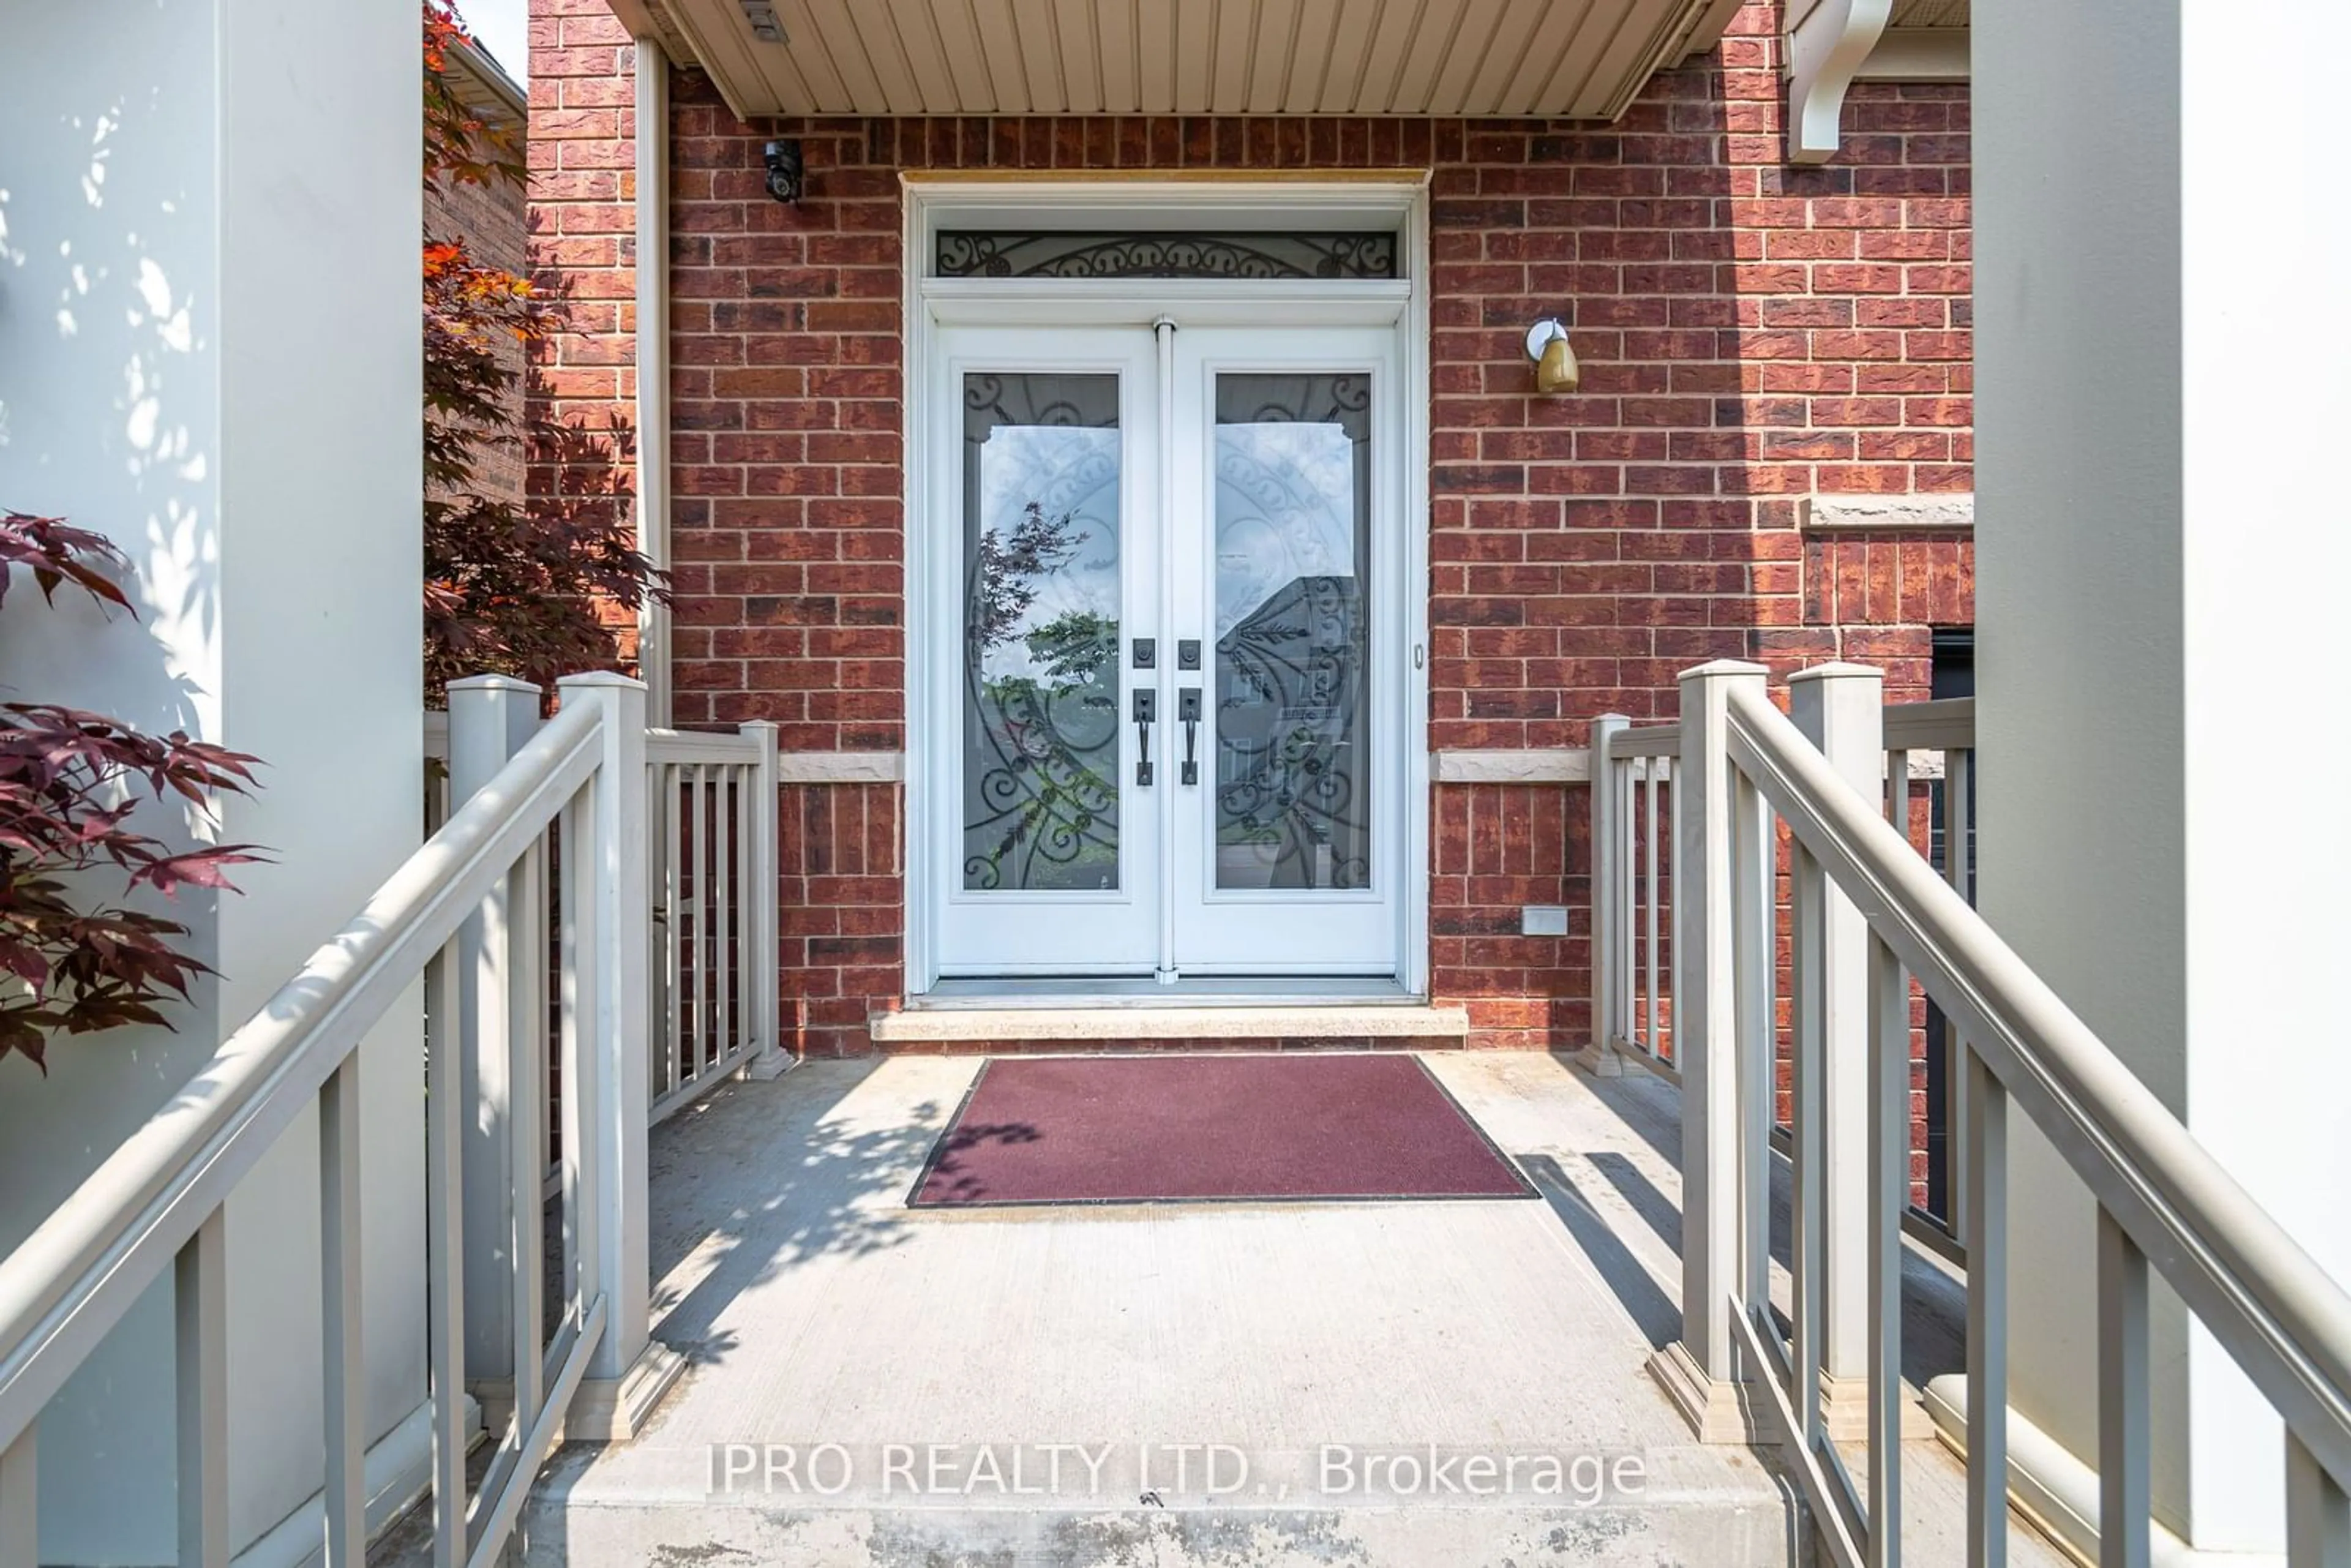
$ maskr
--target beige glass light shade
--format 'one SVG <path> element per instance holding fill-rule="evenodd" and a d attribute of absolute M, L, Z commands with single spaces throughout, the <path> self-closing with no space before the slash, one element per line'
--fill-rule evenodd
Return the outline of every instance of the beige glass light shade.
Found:
<path fill-rule="evenodd" d="M 1542 319 L 1531 327 L 1526 340 L 1527 352 L 1536 366 L 1537 392 L 1545 395 L 1575 392 L 1580 385 L 1581 371 L 1564 327 L 1557 319 Z"/>
<path fill-rule="evenodd" d="M 1562 336 L 1553 340 L 1545 346 L 1537 365 L 1536 381 L 1538 392 L 1546 394 L 1573 392 L 1579 389 L 1581 377 L 1580 364 L 1567 339 Z"/>

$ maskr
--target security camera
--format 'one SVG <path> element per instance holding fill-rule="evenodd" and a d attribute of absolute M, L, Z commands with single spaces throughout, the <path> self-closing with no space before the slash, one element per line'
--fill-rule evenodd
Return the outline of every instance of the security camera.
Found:
<path fill-rule="evenodd" d="M 805 171 L 801 145 L 797 140 L 769 141 L 765 144 L 764 156 L 766 170 L 765 186 L 769 196 L 779 203 L 795 204 L 800 200 L 804 189 Z"/>

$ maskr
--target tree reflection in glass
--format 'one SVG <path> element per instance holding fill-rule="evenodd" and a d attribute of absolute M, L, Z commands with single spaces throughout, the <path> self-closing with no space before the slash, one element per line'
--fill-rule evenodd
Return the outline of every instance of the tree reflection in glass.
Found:
<path fill-rule="evenodd" d="M 1118 820 L 1121 739 L 1117 651 L 1120 627 L 1119 458 L 1116 377 L 1028 373 L 966 376 L 965 888 L 972 890 L 1109 890 L 1119 886 Z"/>

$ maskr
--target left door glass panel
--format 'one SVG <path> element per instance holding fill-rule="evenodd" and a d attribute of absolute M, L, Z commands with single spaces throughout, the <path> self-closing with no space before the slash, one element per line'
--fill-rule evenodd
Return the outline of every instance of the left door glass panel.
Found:
<path fill-rule="evenodd" d="M 1098 891 L 1120 887 L 1119 788 L 1123 777 L 1119 661 L 1123 602 L 1119 378 L 1114 374 L 969 371 L 963 379 L 964 715 L 963 718 L 964 888 L 970 891 Z"/>

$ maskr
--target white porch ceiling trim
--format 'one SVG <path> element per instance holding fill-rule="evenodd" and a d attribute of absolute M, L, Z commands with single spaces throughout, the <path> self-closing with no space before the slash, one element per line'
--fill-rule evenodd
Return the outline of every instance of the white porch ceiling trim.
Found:
<path fill-rule="evenodd" d="M 1970 34 L 1967 27 L 1905 27 L 1898 25 L 1889 26 L 1855 73 L 1855 80 L 1958 82 L 1970 80 L 1971 57 Z"/>
<path fill-rule="evenodd" d="M 1542 117 L 1607 120 L 1620 115 L 1656 71 L 1714 47 L 1738 0 L 771 0 L 785 40 L 757 37 L 739 0 L 612 0 L 615 12 L 636 31 L 657 35 L 705 70 L 738 116 L 905 115 L 1279 114 Z"/>

